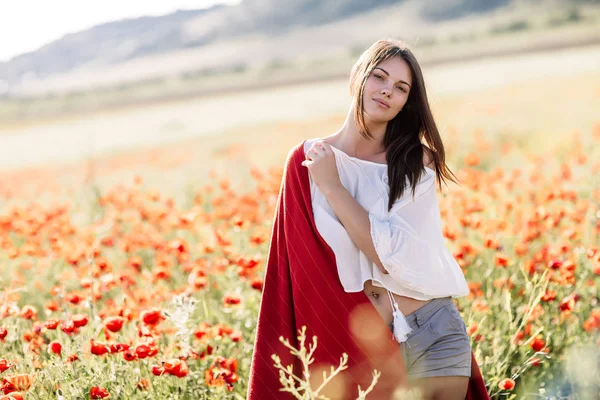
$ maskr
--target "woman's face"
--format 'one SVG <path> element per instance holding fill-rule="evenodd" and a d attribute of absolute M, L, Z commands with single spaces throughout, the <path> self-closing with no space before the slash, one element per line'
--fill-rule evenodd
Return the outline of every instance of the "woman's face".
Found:
<path fill-rule="evenodd" d="M 393 119 L 403 107 L 407 100 L 412 84 L 412 74 L 408 64 L 402 57 L 396 56 L 379 63 L 372 71 L 365 84 L 363 99 L 363 103 L 364 111 L 373 122 L 387 122 Z"/>

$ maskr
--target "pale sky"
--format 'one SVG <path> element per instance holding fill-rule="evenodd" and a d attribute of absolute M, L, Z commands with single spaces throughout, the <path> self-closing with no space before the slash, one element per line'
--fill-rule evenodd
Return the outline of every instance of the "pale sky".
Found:
<path fill-rule="evenodd" d="M 8 60 L 17 55 L 34 50 L 67 34 L 87 29 L 95 25 L 115 20 L 150 15 L 154 16 L 167 14 L 180 9 L 202 9 L 217 3 L 237 4 L 242 0 L 104 0 L 100 1 L 84 0 L 16 0 L 4 2 L 0 9 L 0 62 Z"/>

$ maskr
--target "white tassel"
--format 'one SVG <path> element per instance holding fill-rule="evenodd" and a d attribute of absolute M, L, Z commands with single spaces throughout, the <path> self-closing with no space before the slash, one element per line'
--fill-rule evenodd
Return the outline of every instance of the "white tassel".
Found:
<path fill-rule="evenodd" d="M 397 303 L 388 290 L 389 295 L 393 306 L 393 333 L 395 340 L 401 343 L 407 341 L 407 335 L 412 332 L 412 329 L 408 323 L 406 319 L 398 307 Z"/>
<path fill-rule="evenodd" d="M 404 316 L 399 309 L 395 309 L 397 310 L 393 312 L 394 317 L 393 324 L 393 333 L 396 340 L 401 343 L 407 340 L 407 335 L 412 332 L 412 330 Z"/>

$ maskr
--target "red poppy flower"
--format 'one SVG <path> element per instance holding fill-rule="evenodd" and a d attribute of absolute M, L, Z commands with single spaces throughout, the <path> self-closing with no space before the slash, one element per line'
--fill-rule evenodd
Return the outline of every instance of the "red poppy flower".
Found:
<path fill-rule="evenodd" d="M 164 363 L 164 367 L 166 372 L 170 374 L 181 378 L 187 375 L 189 371 L 186 363 L 184 360 L 176 359 L 172 359 Z"/>
<path fill-rule="evenodd" d="M 166 372 L 164 367 L 163 366 L 153 365 L 152 368 L 152 374 L 156 376 L 160 376 L 164 374 Z"/>
<path fill-rule="evenodd" d="M 504 390 L 512 390 L 515 386 L 515 381 L 509 378 L 505 378 L 499 383 L 499 387 Z"/>
<path fill-rule="evenodd" d="M 111 353 L 115 353 L 124 351 L 130 348 L 129 344 L 123 343 L 113 343 L 109 345 L 110 351 Z"/>
<path fill-rule="evenodd" d="M 2 383 L 2 389 L 6 395 L 12 392 L 18 392 L 27 391 L 31 386 L 33 382 L 33 377 L 27 374 L 18 374 L 20 375 L 7 376 L 3 378 Z"/>
<path fill-rule="evenodd" d="M 38 313 L 36 308 L 30 305 L 27 305 L 23 306 L 20 312 L 21 317 L 25 319 L 33 320 L 37 320 Z"/>
<path fill-rule="evenodd" d="M 92 338 L 90 341 L 91 347 L 90 349 L 92 354 L 100 356 L 105 354 L 109 351 L 109 347 L 105 344 L 100 342 L 95 342 Z"/>
<path fill-rule="evenodd" d="M 0 359 L 0 373 L 4 372 L 5 371 L 13 366 L 13 364 L 9 362 L 5 359 Z"/>
<path fill-rule="evenodd" d="M 61 324 L 61 330 L 68 335 L 70 335 L 77 331 L 77 327 L 74 325 L 73 321 L 66 321 Z"/>
<path fill-rule="evenodd" d="M 75 327 L 82 327 L 88 324 L 88 318 L 86 315 L 80 314 L 76 314 L 71 318 Z"/>
<path fill-rule="evenodd" d="M 137 359 L 137 356 L 135 350 L 136 349 L 130 348 L 123 352 L 123 358 L 127 361 L 133 361 Z"/>
<path fill-rule="evenodd" d="M 145 324 L 153 326 L 159 323 L 163 318 L 162 314 L 161 309 L 157 308 L 153 308 L 153 309 L 143 311 L 141 314 L 141 318 L 142 320 Z"/>
<path fill-rule="evenodd" d="M 59 321 L 55 319 L 51 319 L 46 321 L 45 320 L 44 325 L 45 327 L 50 330 L 54 330 L 58 327 Z"/>
<path fill-rule="evenodd" d="M 241 303 L 241 299 L 239 296 L 228 294 L 229 295 L 225 295 L 223 300 L 225 308 L 226 307 L 228 307 L 232 305 L 236 305 Z"/>
<path fill-rule="evenodd" d="M 251 285 L 252 289 L 254 289 L 260 292 L 262 292 L 264 284 L 263 280 L 259 278 L 254 278 L 253 280 L 252 278 Z"/>
<path fill-rule="evenodd" d="M 116 332 L 120 331 L 123 326 L 125 319 L 122 317 L 115 316 L 117 317 L 109 317 L 105 319 L 104 324 L 107 329 L 112 332 Z"/>
<path fill-rule="evenodd" d="M 108 398 L 110 395 L 107 389 L 95 386 L 90 388 L 90 398 L 93 399 L 99 399 Z"/>
<path fill-rule="evenodd" d="M 531 348 L 536 352 L 542 350 L 545 346 L 545 342 L 543 339 L 537 338 L 530 343 Z"/>
<path fill-rule="evenodd" d="M 140 345 L 136 347 L 135 352 L 138 358 L 142 359 L 148 357 L 150 350 L 149 346 L 145 345 Z"/>
<path fill-rule="evenodd" d="M 49 345 L 49 352 L 59 355 L 60 355 L 62 350 L 62 346 L 60 342 L 56 340 L 54 341 L 52 341 Z"/>

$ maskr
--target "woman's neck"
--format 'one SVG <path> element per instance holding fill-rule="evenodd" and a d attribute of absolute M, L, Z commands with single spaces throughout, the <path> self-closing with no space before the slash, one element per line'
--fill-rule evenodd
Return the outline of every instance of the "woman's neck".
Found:
<path fill-rule="evenodd" d="M 366 139 L 360 134 L 356 125 L 354 122 L 353 113 L 349 112 L 345 122 L 337 132 L 328 137 L 330 144 L 351 156 L 364 159 L 376 159 L 383 156 L 385 160 L 385 149 L 383 143 L 383 138 L 385 134 L 386 124 L 382 125 L 374 126 L 366 121 L 368 130 L 375 139 Z"/>

